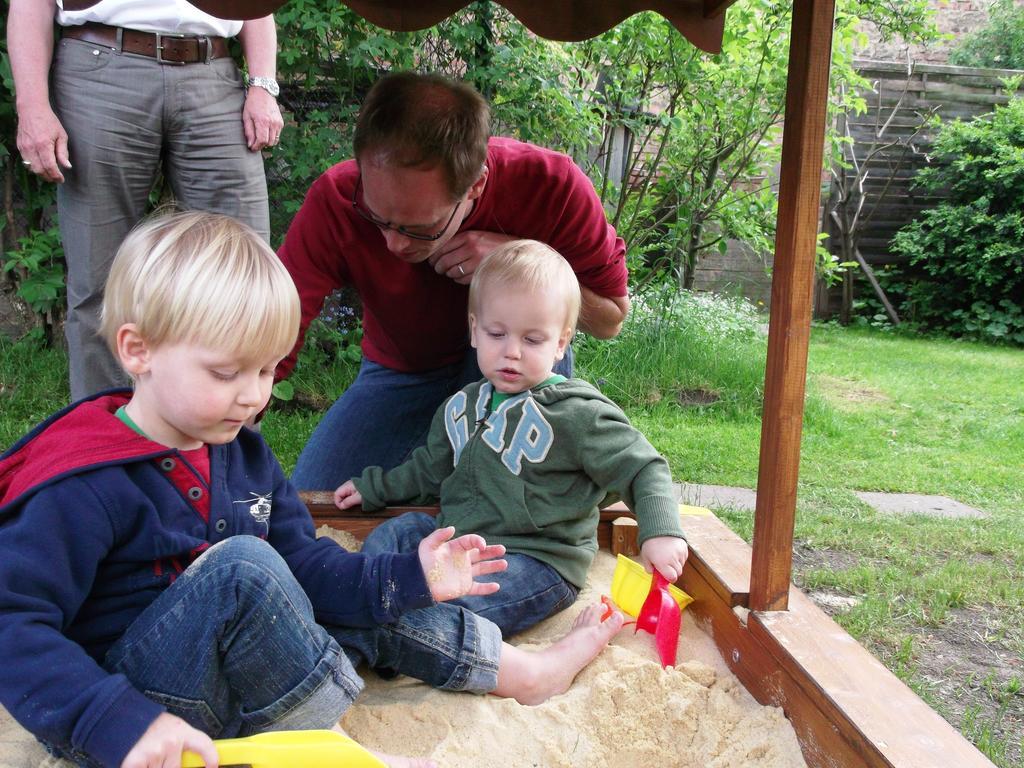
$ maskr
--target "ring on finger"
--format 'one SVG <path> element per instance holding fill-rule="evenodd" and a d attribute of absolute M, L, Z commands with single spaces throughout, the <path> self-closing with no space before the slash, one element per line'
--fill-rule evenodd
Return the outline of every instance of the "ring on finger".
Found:
<path fill-rule="evenodd" d="M 457 267 L 461 276 L 465 276 L 466 274 L 465 270 L 461 264 L 457 265 Z"/>
<path fill-rule="evenodd" d="M 27 160 L 23 160 L 22 163 L 22 164 L 27 167 L 32 165 L 31 161 Z"/>

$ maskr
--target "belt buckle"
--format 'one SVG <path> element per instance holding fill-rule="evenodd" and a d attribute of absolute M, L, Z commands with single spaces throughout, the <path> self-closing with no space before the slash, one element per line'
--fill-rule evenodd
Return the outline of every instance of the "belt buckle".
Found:
<path fill-rule="evenodd" d="M 162 53 L 163 47 L 162 42 L 163 38 L 169 38 L 184 39 L 187 35 L 180 33 L 160 33 L 155 33 L 156 49 L 156 59 L 158 63 L 168 65 L 179 66 L 183 66 L 187 63 L 183 61 L 175 61 L 164 59 Z"/>

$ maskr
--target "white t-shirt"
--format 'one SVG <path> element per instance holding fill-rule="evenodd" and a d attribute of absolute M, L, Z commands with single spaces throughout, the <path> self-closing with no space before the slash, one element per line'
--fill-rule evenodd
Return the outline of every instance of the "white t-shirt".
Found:
<path fill-rule="evenodd" d="M 149 32 L 172 33 L 232 37 L 238 34 L 244 23 L 240 20 L 223 20 L 208 14 L 184 0 L 101 0 L 89 8 L 79 11 L 63 11 L 63 0 L 56 0 L 57 9 L 56 20 L 62 26 L 74 26 L 89 22 L 95 22 Z"/>

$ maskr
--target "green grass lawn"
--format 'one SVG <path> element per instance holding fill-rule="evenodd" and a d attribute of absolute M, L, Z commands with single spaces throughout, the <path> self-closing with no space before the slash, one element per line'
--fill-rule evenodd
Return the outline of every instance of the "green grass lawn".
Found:
<path fill-rule="evenodd" d="M 795 579 L 801 587 L 855 599 L 854 607 L 835 614 L 837 620 L 1001 766 L 1021 766 L 1024 725 L 1024 361 L 1024 351 L 945 340 L 910 338 L 870 331 L 822 327 L 812 335 L 795 538 Z M 756 487 L 760 421 L 755 415 L 726 418 L 712 409 L 684 409 L 663 401 L 652 407 L 630 409 L 631 416 L 669 460 L 677 481 Z M 988 513 L 986 520 L 904 517 L 877 513 L 854 495 L 855 489 L 946 495 Z M 725 511 L 719 515 L 749 541 L 754 516 L 743 511 Z"/>
<path fill-rule="evenodd" d="M 904 337 L 876 331 L 819 327 L 812 334 L 794 553 L 795 581 L 806 590 L 849 598 L 853 607 L 833 611 L 834 617 L 1000 766 L 1023 767 L 1024 694 L 1024 351 L 947 340 Z M 578 372 L 602 384 L 668 459 L 677 481 L 756 487 L 760 429 L 759 404 L 763 380 L 764 338 L 748 329 L 751 317 L 736 325 L 717 324 L 700 310 L 697 323 L 654 329 L 640 321 L 628 327 L 616 344 L 578 344 Z M 0 341 L 0 445 L 6 446 L 66 398 L 64 361 L 60 352 L 32 350 Z M 939 519 L 879 514 L 858 499 L 856 489 L 945 495 L 986 512 L 985 520 Z M 288 470 L 316 422 L 317 411 L 295 405 L 273 409 L 265 421 L 264 434 Z M 325 376 L 319 356 L 302 375 L 314 401 L 325 402 L 342 388 L 352 367 L 339 367 Z M 751 513 L 727 509 L 719 515 L 749 541 L 753 525 Z M 713 393 L 719 401 L 703 407 L 680 406 L 678 393 L 699 390 Z"/>

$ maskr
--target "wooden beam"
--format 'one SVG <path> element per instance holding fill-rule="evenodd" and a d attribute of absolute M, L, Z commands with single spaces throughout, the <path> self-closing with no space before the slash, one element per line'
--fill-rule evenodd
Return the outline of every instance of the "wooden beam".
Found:
<path fill-rule="evenodd" d="M 622 516 L 612 521 L 612 528 L 611 551 L 614 556 L 620 554 L 630 557 L 639 555 L 640 549 L 638 538 L 638 524 L 635 518 Z"/>
<path fill-rule="evenodd" d="M 356 538 L 362 540 L 378 525 L 391 518 L 412 511 L 436 515 L 440 509 L 436 506 L 416 506 L 390 507 L 374 512 L 364 512 L 361 508 L 357 507 L 342 511 L 333 504 L 333 493 L 329 491 L 301 491 L 300 497 L 309 510 L 316 526 L 325 525 L 352 533 Z M 598 547 L 611 551 L 613 540 L 613 522 L 617 519 L 624 517 L 636 518 L 633 514 L 623 503 L 619 502 L 601 510 L 599 514 L 598 533 Z"/>
<path fill-rule="evenodd" d="M 746 608 L 749 598 L 750 570 L 750 547 L 712 514 L 698 516 L 687 516 L 683 518 L 684 530 L 691 545 L 686 567 L 704 578 L 715 594 L 715 600 L 730 609 L 737 607 Z M 686 572 L 682 580 L 686 583 Z M 736 546 L 738 540 L 743 546 Z"/>
<path fill-rule="evenodd" d="M 779 195 L 778 222 L 773 273 L 767 361 L 751 575 L 750 608 L 756 610 L 785 610 L 788 602 L 792 560 L 792 545 L 814 276 L 815 251 L 819 209 L 834 6 L 834 0 L 794 0 Z"/>

